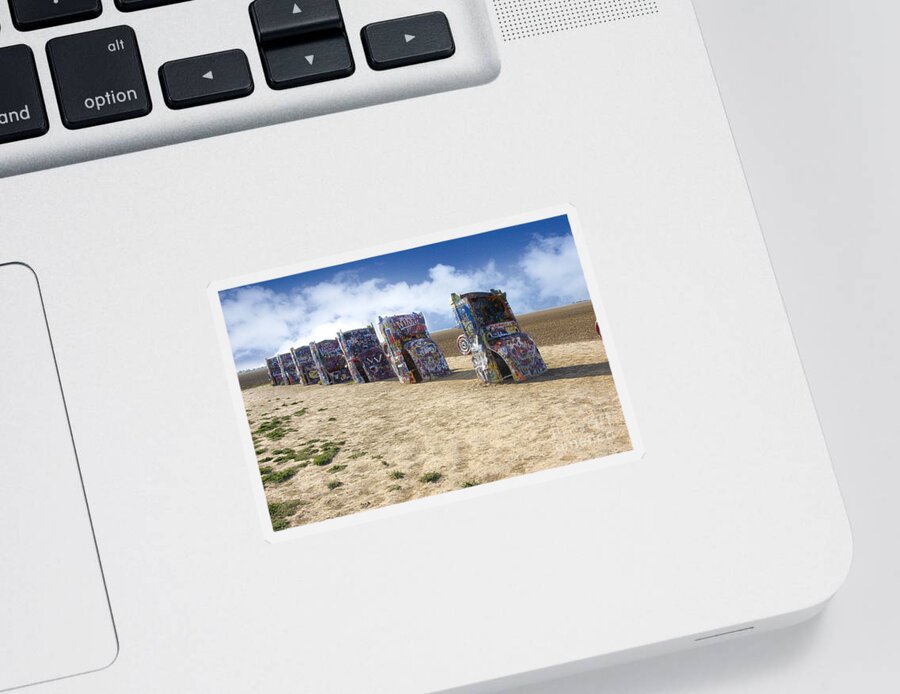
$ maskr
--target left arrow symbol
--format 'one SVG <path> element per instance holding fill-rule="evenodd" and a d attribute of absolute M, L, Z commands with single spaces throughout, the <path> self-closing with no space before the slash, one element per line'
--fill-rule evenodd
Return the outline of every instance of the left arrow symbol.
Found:
<path fill-rule="evenodd" d="M 203 78 L 211 80 L 215 78 L 212 71 L 208 71 L 202 75 Z"/>

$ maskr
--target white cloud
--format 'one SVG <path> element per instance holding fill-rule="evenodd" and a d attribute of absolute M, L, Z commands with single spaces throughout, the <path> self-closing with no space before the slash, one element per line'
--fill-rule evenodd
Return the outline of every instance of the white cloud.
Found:
<path fill-rule="evenodd" d="M 569 303 L 588 298 L 588 293 L 573 237 L 569 236 L 536 237 L 526 250 L 520 262 L 523 272 L 529 280 L 531 286 L 537 293 L 537 297 L 542 300 L 554 299 L 561 303 Z"/>
<path fill-rule="evenodd" d="M 519 260 L 509 265 L 513 272 L 503 272 L 493 260 L 474 270 L 464 271 L 445 264 L 437 264 L 429 269 L 427 279 L 417 283 L 391 282 L 378 278 L 362 280 L 351 274 L 338 274 L 329 281 L 310 286 L 290 294 L 279 293 L 257 285 L 229 291 L 222 304 L 235 361 L 239 369 L 255 367 L 263 363 L 265 357 L 311 341 L 333 338 L 339 329 L 350 329 L 378 322 L 376 317 L 418 311 L 424 313 L 431 331 L 452 327 L 455 322 L 450 306 L 450 294 L 499 288 L 506 291 L 514 311 L 520 313 L 588 298 L 572 237 L 536 237 Z"/>

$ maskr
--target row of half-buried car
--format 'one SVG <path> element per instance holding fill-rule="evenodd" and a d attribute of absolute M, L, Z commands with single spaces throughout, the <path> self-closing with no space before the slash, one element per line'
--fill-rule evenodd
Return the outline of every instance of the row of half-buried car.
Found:
<path fill-rule="evenodd" d="M 414 312 L 378 318 L 378 328 L 384 341 L 379 340 L 373 325 L 337 333 L 336 339 L 312 342 L 266 360 L 272 385 L 360 383 L 398 379 L 401 383 L 410 384 L 433 380 L 450 374 L 450 369 L 440 347 L 430 336 L 423 314 Z M 461 352 L 471 356 L 476 375 L 483 383 L 498 383 L 508 379 L 523 381 L 543 373 L 547 368 L 534 341 L 522 331 L 503 291 L 493 290 L 451 295 L 451 304 L 458 327 L 463 331 L 457 342 Z"/>

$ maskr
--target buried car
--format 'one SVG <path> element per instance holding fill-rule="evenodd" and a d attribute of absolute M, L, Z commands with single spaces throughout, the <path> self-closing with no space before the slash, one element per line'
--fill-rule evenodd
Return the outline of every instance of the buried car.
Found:
<path fill-rule="evenodd" d="M 301 383 L 300 375 L 291 353 L 288 352 L 277 356 L 281 365 L 284 376 L 285 382 L 288 385 L 293 385 Z"/>
<path fill-rule="evenodd" d="M 386 354 L 394 371 L 401 382 L 407 384 L 428 381 L 450 374 L 450 369 L 443 354 L 428 332 L 423 314 L 415 312 L 411 313 L 378 318 L 378 326 L 385 340 Z"/>
<path fill-rule="evenodd" d="M 319 384 L 330 385 L 351 381 L 352 377 L 339 343 L 336 339 L 311 342 L 309 346 L 312 358 L 319 376 Z"/>
<path fill-rule="evenodd" d="M 352 377 L 358 383 L 363 383 L 393 379 L 396 375 L 371 323 L 368 327 L 344 331 L 338 331 L 337 340 L 340 346 Z"/>
<path fill-rule="evenodd" d="M 461 351 L 471 356 L 477 376 L 483 383 L 499 383 L 508 378 L 522 382 L 545 372 L 547 367 L 534 341 L 522 330 L 508 303 L 505 292 L 493 289 L 489 292 L 473 292 L 460 295 L 455 293 L 451 294 L 451 302 L 459 327 L 464 331 L 458 342 Z"/>
<path fill-rule="evenodd" d="M 318 384 L 320 380 L 318 370 L 313 359 L 311 350 L 309 346 L 301 346 L 290 350 L 297 368 L 300 382 L 304 385 Z"/>
<path fill-rule="evenodd" d="M 287 382 L 283 371 L 279 357 L 266 358 L 266 365 L 270 381 L 272 386 L 286 385 Z"/>

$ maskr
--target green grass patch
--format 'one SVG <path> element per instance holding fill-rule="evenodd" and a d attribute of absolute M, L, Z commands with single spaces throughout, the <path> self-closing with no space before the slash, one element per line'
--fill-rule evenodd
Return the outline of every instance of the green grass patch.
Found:
<path fill-rule="evenodd" d="M 305 407 L 301 409 L 294 412 L 293 415 L 297 417 L 305 415 L 308 412 L 308 408 Z"/>
<path fill-rule="evenodd" d="M 264 436 L 271 440 L 280 440 L 289 432 L 285 426 L 286 417 L 274 417 L 258 425 L 254 433 Z"/>
<path fill-rule="evenodd" d="M 290 500 L 281 502 L 268 502 L 268 508 L 273 530 L 278 531 L 286 528 L 290 525 L 289 521 L 290 517 L 294 515 L 303 502 L 299 500 Z"/>
<path fill-rule="evenodd" d="M 326 442 L 321 445 L 321 451 L 312 458 L 312 464 L 319 466 L 325 466 L 330 464 L 341 449 L 340 445 L 334 442 Z"/>
<path fill-rule="evenodd" d="M 271 466 L 261 466 L 259 469 L 260 474 L 263 475 L 267 475 L 271 473 L 273 469 Z"/>
<path fill-rule="evenodd" d="M 442 474 L 438 472 L 432 472 L 426 472 L 419 477 L 419 481 L 423 483 L 436 483 L 442 479 Z"/>
<path fill-rule="evenodd" d="M 355 451 L 348 456 L 350 460 L 354 460 L 362 457 L 366 455 L 366 451 Z"/>
<path fill-rule="evenodd" d="M 291 448 L 285 448 L 272 451 L 273 455 L 274 453 L 273 463 L 281 463 L 300 460 L 303 459 L 298 452 Z"/>
<path fill-rule="evenodd" d="M 273 460 L 273 456 L 267 456 L 267 457 L 259 459 L 258 462 L 261 463 L 265 463 L 269 462 Z"/>
<path fill-rule="evenodd" d="M 347 465 L 334 465 L 330 467 L 329 466 L 328 472 L 331 473 L 336 473 L 345 470 L 347 467 Z"/>
<path fill-rule="evenodd" d="M 344 485 L 341 481 L 336 479 L 332 479 L 327 482 L 327 489 L 332 490 Z"/>
<path fill-rule="evenodd" d="M 479 485 L 481 483 L 474 481 L 467 480 L 462 483 L 461 488 L 469 488 L 474 487 Z"/>
<path fill-rule="evenodd" d="M 292 478 L 296 475 L 300 468 L 299 466 L 293 466 L 291 467 L 271 472 L 262 476 L 263 485 L 271 485 L 284 483 Z"/>
<path fill-rule="evenodd" d="M 389 476 L 391 479 L 398 480 L 405 478 L 405 473 L 399 470 L 394 470 L 389 473 Z"/>

